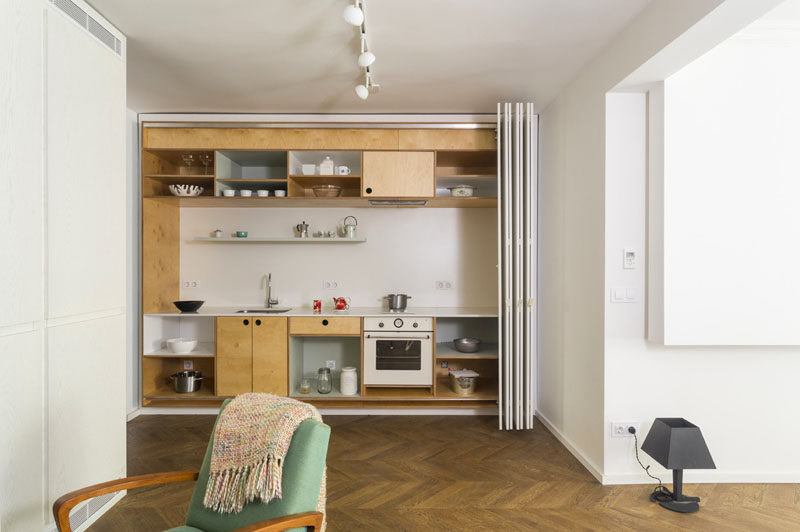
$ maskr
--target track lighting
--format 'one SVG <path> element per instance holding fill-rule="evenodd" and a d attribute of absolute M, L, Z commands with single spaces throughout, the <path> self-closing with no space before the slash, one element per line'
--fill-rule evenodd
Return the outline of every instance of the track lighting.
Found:
<path fill-rule="evenodd" d="M 358 5 L 358 0 L 354 5 L 348 5 L 343 12 L 343 17 L 346 22 L 354 26 L 359 26 L 363 23 L 364 19 L 364 14 L 362 10 Z"/>
<path fill-rule="evenodd" d="M 364 0 L 354 0 L 354 3 L 346 7 L 343 13 L 344 20 L 350 24 L 359 27 L 360 51 L 357 61 L 358 66 L 364 70 L 365 82 L 355 87 L 355 93 L 360 99 L 365 100 L 369 97 L 370 93 L 378 90 L 379 85 L 373 81 L 371 68 L 377 57 L 368 49 L 365 25 Z"/>

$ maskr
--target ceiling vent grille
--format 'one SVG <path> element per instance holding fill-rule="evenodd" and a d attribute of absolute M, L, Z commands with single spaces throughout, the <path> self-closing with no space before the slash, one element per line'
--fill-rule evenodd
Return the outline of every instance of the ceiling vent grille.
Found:
<path fill-rule="evenodd" d="M 80 7 L 70 0 L 49 0 L 49 2 L 59 9 L 85 29 L 117 55 L 122 56 L 122 42 L 100 23 Z"/>

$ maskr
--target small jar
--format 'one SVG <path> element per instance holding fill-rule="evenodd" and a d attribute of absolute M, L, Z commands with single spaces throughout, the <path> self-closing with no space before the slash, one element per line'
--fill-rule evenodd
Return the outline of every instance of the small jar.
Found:
<path fill-rule="evenodd" d="M 300 393 L 304 394 L 308 394 L 311 390 L 311 380 L 306 378 L 303 378 L 300 383 L 299 389 Z"/>
<path fill-rule="evenodd" d="M 323 394 L 329 394 L 332 390 L 332 385 L 331 372 L 329 368 L 321 368 L 318 370 L 317 381 L 317 389 L 318 393 Z"/>
<path fill-rule="evenodd" d="M 319 166 L 319 171 L 320 175 L 334 175 L 334 163 L 330 156 L 326 156 Z"/>
<path fill-rule="evenodd" d="M 357 371 L 355 367 L 343 367 L 341 371 L 340 382 L 341 391 L 342 395 L 352 396 L 357 394 L 358 388 L 358 382 Z"/>

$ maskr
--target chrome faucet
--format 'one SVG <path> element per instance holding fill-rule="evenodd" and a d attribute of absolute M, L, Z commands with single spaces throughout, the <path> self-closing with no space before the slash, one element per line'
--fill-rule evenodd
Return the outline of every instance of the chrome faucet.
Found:
<path fill-rule="evenodd" d="M 278 304 L 278 300 L 271 297 L 271 273 L 268 273 L 263 276 L 262 281 L 262 288 L 266 288 L 266 294 L 265 305 L 268 309 Z"/>

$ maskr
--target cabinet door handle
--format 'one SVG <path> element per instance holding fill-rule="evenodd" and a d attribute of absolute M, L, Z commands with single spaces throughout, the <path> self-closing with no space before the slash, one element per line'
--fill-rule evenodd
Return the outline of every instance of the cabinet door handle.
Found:
<path fill-rule="evenodd" d="M 249 320 L 244 318 L 243 323 L 245 326 L 249 325 Z"/>
<path fill-rule="evenodd" d="M 260 326 L 262 322 L 260 321 L 262 320 L 258 319 L 255 321 L 255 325 L 258 326 Z"/>
<path fill-rule="evenodd" d="M 372 193 L 372 189 L 371 187 L 367 187 L 365 190 L 365 191 L 367 194 L 371 194 Z"/>
<path fill-rule="evenodd" d="M 322 321 L 322 325 L 325 326 L 327 326 L 329 323 L 327 319 L 323 319 Z"/>

